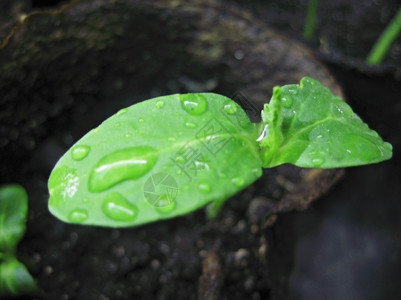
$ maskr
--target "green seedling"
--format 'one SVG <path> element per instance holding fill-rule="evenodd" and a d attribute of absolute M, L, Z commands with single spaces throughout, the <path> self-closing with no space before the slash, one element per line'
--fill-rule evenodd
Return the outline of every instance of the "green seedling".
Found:
<path fill-rule="evenodd" d="M 308 3 L 308 8 L 304 26 L 303 35 L 304 39 L 309 40 L 312 38 L 314 32 L 316 20 L 317 4 L 317 0 L 309 0 Z"/>
<path fill-rule="evenodd" d="M 367 64 L 375 65 L 381 63 L 383 59 L 386 55 L 390 47 L 393 42 L 401 32 L 401 7 L 388 25 L 381 34 L 371 50 L 366 60 Z"/>
<path fill-rule="evenodd" d="M 18 185 L 7 185 L 0 188 L 0 296 L 7 296 L 36 293 L 38 289 L 33 279 L 24 265 L 16 259 L 16 249 L 18 244 L 25 232 L 25 221 L 27 213 L 27 195 L 24 189 Z"/>
<path fill-rule="evenodd" d="M 224 96 L 211 93 L 176 94 L 147 100 L 121 110 L 81 138 L 57 163 L 49 178 L 48 186 L 50 194 L 49 207 L 51 213 L 65 222 L 114 227 L 134 226 L 186 214 L 211 202 L 209 213 L 213 216 L 228 197 L 249 185 L 262 175 L 262 169 L 288 163 L 307 168 L 334 168 L 376 163 L 392 157 L 392 146 L 385 142 L 358 117 L 347 104 L 314 79 L 305 76 L 298 85 L 294 84 L 274 88 L 270 103 L 264 105 L 261 123 L 252 123 L 242 108 L 234 101 Z"/>

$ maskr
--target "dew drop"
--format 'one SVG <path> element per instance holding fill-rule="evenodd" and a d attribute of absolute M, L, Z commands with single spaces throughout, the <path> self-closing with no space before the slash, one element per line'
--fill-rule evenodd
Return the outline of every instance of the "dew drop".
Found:
<path fill-rule="evenodd" d="M 87 156 L 90 151 L 90 147 L 86 145 L 76 145 L 78 146 L 74 146 L 71 151 L 71 156 L 73 160 L 79 161 L 83 159 Z"/>
<path fill-rule="evenodd" d="M 87 219 L 88 217 L 88 213 L 86 210 L 82 209 L 73 209 L 68 215 L 68 220 L 73 223 L 81 223 Z"/>
<path fill-rule="evenodd" d="M 179 155 L 175 157 L 175 161 L 180 164 L 184 164 L 186 161 L 186 160 L 184 156 Z"/>
<path fill-rule="evenodd" d="M 102 206 L 102 210 L 105 215 L 109 218 L 116 221 L 133 221 L 136 217 L 138 213 L 136 206 L 131 203 L 119 193 L 110 193 L 105 199 Z"/>
<path fill-rule="evenodd" d="M 121 109 L 118 111 L 116 115 L 119 116 L 123 115 L 128 112 L 128 108 L 125 108 Z"/>
<path fill-rule="evenodd" d="M 313 160 L 312 158 L 312 163 L 314 167 L 319 167 L 324 163 L 324 159 L 320 158 L 314 158 Z"/>
<path fill-rule="evenodd" d="M 157 101 L 155 105 L 157 107 L 155 108 L 161 109 L 164 105 L 164 101 Z"/>
<path fill-rule="evenodd" d="M 241 177 L 235 177 L 231 179 L 231 181 L 235 186 L 240 187 L 244 185 L 244 179 Z"/>
<path fill-rule="evenodd" d="M 161 194 L 163 195 L 160 195 L 157 202 L 155 206 L 157 211 L 162 214 L 166 214 L 172 212 L 176 207 L 176 203 L 174 199 L 171 195 L 165 194 Z"/>
<path fill-rule="evenodd" d="M 205 180 L 201 180 L 198 186 L 199 189 L 202 193 L 207 194 L 211 192 L 211 188 L 210 184 L 206 181 Z"/>
<path fill-rule="evenodd" d="M 173 142 L 177 141 L 176 140 L 176 138 L 174 137 L 168 137 L 167 140 Z"/>
<path fill-rule="evenodd" d="M 138 123 L 143 123 L 144 121 L 143 117 L 142 119 L 141 117 L 138 121 L 140 122 Z"/>
<path fill-rule="evenodd" d="M 98 192 L 103 191 L 125 180 L 134 180 L 143 176 L 151 170 L 157 161 L 158 157 L 156 149 L 149 146 L 137 146 L 139 147 L 128 148 L 116 151 L 109 154 L 100 159 L 99 161 L 92 170 L 89 176 L 89 185 L 88 187 L 91 192 Z"/>
<path fill-rule="evenodd" d="M 227 103 L 229 104 L 224 105 L 223 110 L 228 114 L 232 115 L 236 113 L 237 111 L 237 106 L 231 103 Z"/>
<path fill-rule="evenodd" d="M 205 97 L 199 94 L 182 94 L 178 97 L 180 97 L 181 106 L 188 114 L 193 115 L 200 115 L 204 113 L 207 109 L 208 105 L 207 101 Z"/>
<path fill-rule="evenodd" d="M 195 123 L 191 122 L 185 122 L 185 126 L 188 128 L 196 128 L 197 126 Z"/>
<path fill-rule="evenodd" d="M 341 100 L 341 101 L 338 102 L 336 106 L 338 112 L 343 116 L 347 118 L 348 118 L 352 117 L 354 113 L 353 112 L 351 108 L 348 104 Z"/>
<path fill-rule="evenodd" d="M 260 168 L 254 168 L 251 170 L 253 174 L 257 177 L 260 177 L 262 174 L 262 169 Z"/>
<path fill-rule="evenodd" d="M 283 106 L 286 108 L 291 108 L 292 104 L 293 104 L 293 100 L 292 97 L 288 96 L 283 97 L 281 98 Z"/>

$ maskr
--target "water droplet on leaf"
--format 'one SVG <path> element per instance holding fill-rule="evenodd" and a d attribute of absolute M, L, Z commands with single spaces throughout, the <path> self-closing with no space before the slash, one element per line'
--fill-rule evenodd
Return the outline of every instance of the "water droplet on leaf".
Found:
<path fill-rule="evenodd" d="M 68 217 L 67 217 L 70 222 L 75 223 L 81 223 L 87 219 L 88 217 L 88 213 L 86 210 L 82 209 L 74 209 L 69 213 Z"/>
<path fill-rule="evenodd" d="M 231 114 L 231 115 L 236 113 L 237 111 L 237 106 L 231 103 L 227 103 L 229 104 L 224 105 L 224 108 L 223 109 L 226 113 Z"/>
<path fill-rule="evenodd" d="M 164 105 L 164 101 L 157 101 L 155 105 L 157 109 L 158 108 L 159 109 L 163 107 Z"/>
<path fill-rule="evenodd" d="M 207 109 L 208 105 L 207 101 L 204 96 L 197 94 L 182 94 L 179 96 L 180 98 L 181 105 L 184 110 L 191 115 L 200 115 L 204 113 Z"/>
<path fill-rule="evenodd" d="M 74 146 L 71 151 L 71 156 L 74 160 L 78 161 L 84 159 L 88 154 L 90 150 L 90 147 L 85 145 L 76 145 L 78 146 Z"/>
<path fill-rule="evenodd" d="M 210 184 L 206 181 L 205 180 L 201 180 L 198 186 L 199 189 L 202 193 L 207 194 L 211 192 L 211 188 Z"/>
<path fill-rule="evenodd" d="M 260 177 L 262 174 L 262 169 L 260 168 L 256 168 L 252 169 L 252 173 L 257 177 Z"/>
<path fill-rule="evenodd" d="M 293 100 L 292 97 L 288 96 L 283 97 L 281 98 L 282 102 L 282 105 L 286 108 L 291 108 L 292 104 L 293 104 Z"/>
<path fill-rule="evenodd" d="M 123 115 L 128 112 L 128 108 L 125 108 L 121 109 L 118 111 L 116 115 L 119 116 Z"/>
<path fill-rule="evenodd" d="M 107 196 L 104 201 L 102 206 L 102 210 L 105 215 L 109 218 L 116 221 L 131 221 L 135 219 L 138 213 L 138 209 L 124 197 L 118 193 L 112 193 Z"/>
<path fill-rule="evenodd" d="M 197 126 L 195 123 L 191 122 L 185 122 L 185 126 L 188 128 L 196 128 Z"/>
<path fill-rule="evenodd" d="M 134 180 L 143 176 L 153 168 L 158 158 L 157 151 L 153 148 L 149 146 L 140 146 L 119 150 L 111 153 L 99 160 L 99 161 L 92 170 L 89 177 L 89 190 L 92 192 L 98 192 L 103 191 L 125 180 Z"/>
<path fill-rule="evenodd" d="M 172 212 L 175 209 L 176 205 L 175 199 L 170 196 L 172 195 L 164 194 L 159 196 L 158 201 L 156 206 L 156 210 L 160 213 L 165 214 Z"/>
<path fill-rule="evenodd" d="M 235 186 L 240 187 L 244 185 L 244 179 L 241 177 L 235 177 L 231 179 L 231 181 Z"/>
<path fill-rule="evenodd" d="M 319 167 L 324 163 L 324 159 L 320 158 L 314 158 L 313 160 L 312 158 L 312 163 L 314 167 Z"/>

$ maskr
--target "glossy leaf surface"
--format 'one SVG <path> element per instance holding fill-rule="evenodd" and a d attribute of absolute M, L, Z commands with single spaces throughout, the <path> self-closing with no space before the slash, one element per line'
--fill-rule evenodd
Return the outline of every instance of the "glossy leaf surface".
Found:
<path fill-rule="evenodd" d="M 352 110 L 349 105 L 334 95 L 318 81 L 311 78 L 306 77 L 301 80 L 300 85 L 288 85 L 275 88 L 271 102 L 265 105 L 262 115 L 266 130 L 266 137 L 260 142 L 262 150 L 263 167 L 271 167 L 286 163 L 290 163 L 301 167 L 322 168 L 334 168 L 361 165 L 379 162 L 388 159 L 392 156 L 392 146 L 388 143 L 383 141 L 379 135 L 368 127 Z"/>
<path fill-rule="evenodd" d="M 214 200 L 225 199 L 248 185 L 261 175 L 261 163 L 258 144 L 256 140 L 259 134 L 259 125 L 251 123 L 241 107 L 230 99 L 220 95 L 208 93 L 163 96 L 148 100 L 123 109 L 92 130 L 74 145 L 59 161 L 51 174 L 48 184 L 50 194 L 49 209 L 57 217 L 66 222 L 115 227 L 133 226 L 185 214 L 198 208 Z"/>

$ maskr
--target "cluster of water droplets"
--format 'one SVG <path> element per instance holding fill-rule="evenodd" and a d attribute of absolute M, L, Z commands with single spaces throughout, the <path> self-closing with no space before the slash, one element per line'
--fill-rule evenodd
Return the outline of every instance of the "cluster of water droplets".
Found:
<path fill-rule="evenodd" d="M 104 216 L 111 220 L 121 222 L 129 222 L 133 221 L 137 218 L 139 211 L 138 207 L 117 191 L 106 192 L 115 186 L 127 180 L 137 180 L 143 177 L 153 169 L 158 159 L 158 150 L 149 146 L 136 146 L 113 151 L 100 158 L 90 171 L 88 177 L 87 188 L 90 193 L 102 193 L 104 198 L 100 205 L 101 210 Z M 197 94 L 184 94 L 179 96 L 180 106 L 190 117 L 184 121 L 184 126 L 189 129 L 196 129 L 198 125 L 191 116 L 200 116 L 208 110 L 208 102 L 204 96 Z M 158 203 L 153 207 L 156 211 L 162 214 L 167 214 L 172 212 L 176 207 L 175 199 L 171 195 L 163 194 L 157 198 Z M 77 162 L 84 161 L 90 154 L 92 149 L 89 145 L 79 144 L 70 149 L 70 154 L 72 159 Z M 89 219 L 89 211 L 82 207 L 73 209 L 69 212 L 67 217 L 70 222 L 77 223 L 82 223 Z M 196 179 L 196 187 L 199 192 L 206 195 L 212 193 L 213 189 L 209 179 Z M 235 103 L 226 103 L 223 107 L 223 111 L 228 114 L 232 115 L 237 113 L 238 108 Z M 207 160 L 199 159 L 195 161 L 196 169 L 211 171 Z M 229 179 L 235 187 L 243 187 L 245 182 L 243 177 L 237 176 Z M 68 189 L 75 194 L 78 182 L 73 184 L 72 178 L 64 189 Z M 156 109 L 163 109 L 166 105 L 162 99 L 154 103 Z M 120 117 L 124 115 L 129 111 L 126 107 L 117 112 L 116 117 Z M 64 178 L 71 177 L 78 178 L 72 170 Z M 175 136 L 171 136 L 166 139 L 171 142 L 176 142 L 177 138 Z M 62 196 L 59 191 L 51 195 L 56 198 Z M 88 206 L 89 199 L 85 198 L 81 202 Z M 260 175 L 260 170 L 255 168 L 254 172 L 256 176 Z M 91 134 L 96 134 L 99 129 L 94 129 Z M 143 123 L 144 119 L 139 117 L 138 122 Z M 177 162 L 180 163 L 181 158 L 177 156 Z M 115 126 L 117 127 L 121 124 L 116 121 Z M 65 199 L 56 199 L 56 201 L 64 201 Z M 189 193 L 192 186 L 188 185 Z M 171 168 L 167 166 L 165 172 Z M 60 182 L 64 179 L 60 178 Z"/>

